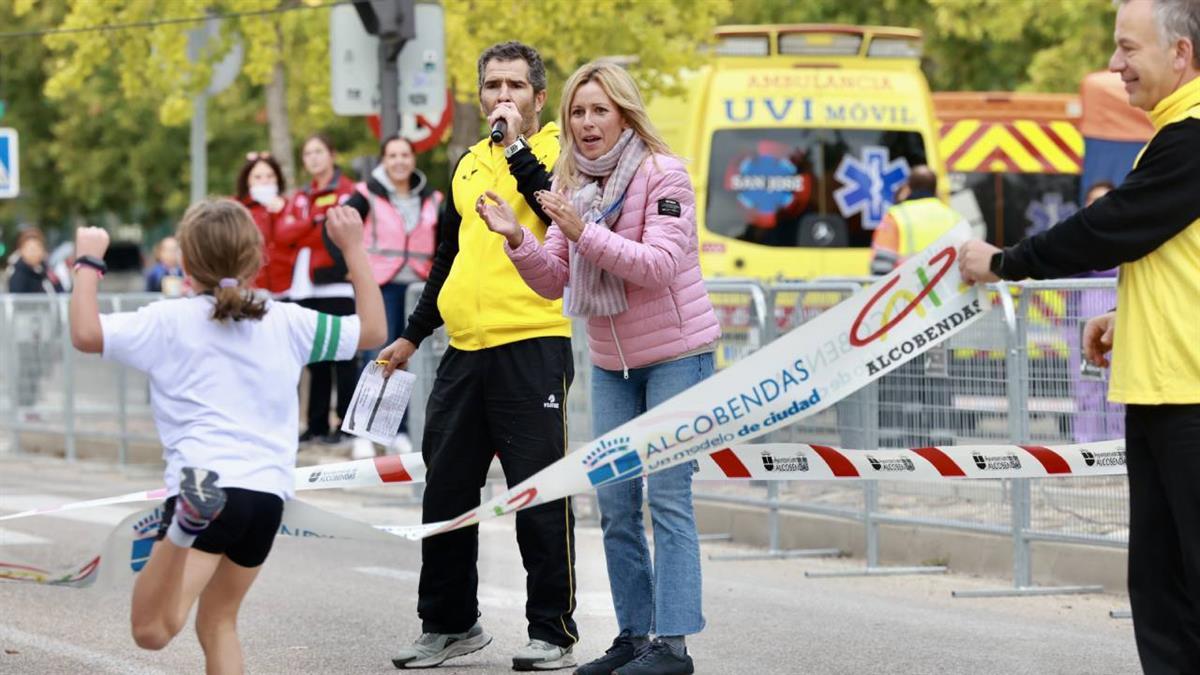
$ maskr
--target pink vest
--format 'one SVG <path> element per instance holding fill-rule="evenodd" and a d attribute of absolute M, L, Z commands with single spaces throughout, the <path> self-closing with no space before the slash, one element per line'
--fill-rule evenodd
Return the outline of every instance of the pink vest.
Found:
<path fill-rule="evenodd" d="M 387 198 L 369 192 L 364 182 L 355 186 L 358 192 L 368 199 L 370 209 L 365 224 L 364 241 L 375 281 L 380 285 L 388 284 L 406 264 L 422 279 L 427 279 L 431 269 L 436 243 L 438 212 L 443 196 L 436 190 L 427 198 L 422 200 L 419 223 L 411 233 L 407 232 L 403 219 Z"/>

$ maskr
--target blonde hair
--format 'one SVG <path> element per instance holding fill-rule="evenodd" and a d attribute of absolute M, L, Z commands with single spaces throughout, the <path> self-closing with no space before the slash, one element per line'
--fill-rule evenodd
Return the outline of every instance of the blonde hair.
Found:
<path fill-rule="evenodd" d="M 653 154 L 673 154 L 665 141 L 651 122 L 636 83 L 624 68 L 612 61 L 598 60 L 582 66 L 573 73 L 566 83 L 560 106 L 560 125 L 563 130 L 561 152 L 554 171 L 554 175 L 559 186 L 568 189 L 574 189 L 582 183 L 575 156 L 575 140 L 570 129 L 570 113 L 572 102 L 578 89 L 589 82 L 595 82 L 618 109 L 626 123 L 641 139 Z"/>
<path fill-rule="evenodd" d="M 212 319 L 222 322 L 227 320 L 260 319 L 266 314 L 266 300 L 257 296 L 246 284 L 258 273 L 262 263 L 262 237 L 248 210 L 240 203 L 224 198 L 209 198 L 192 205 L 186 212 L 178 227 L 177 236 L 186 272 L 201 286 L 211 290 L 215 299 Z M 234 279 L 238 283 L 234 286 L 221 286 L 222 279 Z"/>

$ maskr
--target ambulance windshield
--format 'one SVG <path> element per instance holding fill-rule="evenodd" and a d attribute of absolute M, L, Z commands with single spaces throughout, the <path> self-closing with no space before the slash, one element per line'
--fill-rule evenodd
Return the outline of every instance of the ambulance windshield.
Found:
<path fill-rule="evenodd" d="M 719 130 L 714 133 L 710 158 L 705 224 L 710 232 L 761 245 L 819 247 L 869 246 L 872 234 L 912 168 L 926 163 L 925 142 L 917 132 L 858 129 L 772 128 Z"/>

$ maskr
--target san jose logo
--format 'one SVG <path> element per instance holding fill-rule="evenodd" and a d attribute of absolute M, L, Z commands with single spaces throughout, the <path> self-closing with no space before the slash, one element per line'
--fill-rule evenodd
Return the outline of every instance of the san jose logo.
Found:
<path fill-rule="evenodd" d="M 594 487 L 631 477 L 640 473 L 642 468 L 642 463 L 636 450 L 629 446 L 630 437 L 619 437 L 608 440 L 602 440 L 599 447 L 588 453 L 582 461 L 590 482 Z"/>
<path fill-rule="evenodd" d="M 812 191 L 811 164 L 805 152 L 780 143 L 765 140 L 757 143 L 754 151 L 741 153 L 733 157 L 727 165 L 723 183 L 725 190 L 735 193 L 738 202 L 753 225 L 764 228 L 776 227 L 778 215 L 797 216 L 807 208 Z"/>
<path fill-rule="evenodd" d="M 769 451 L 762 451 L 762 463 L 766 471 L 773 472 L 807 472 L 809 469 L 808 459 L 802 455 L 790 456 L 776 456 Z"/>
<path fill-rule="evenodd" d="M 915 471 L 915 465 L 910 458 L 906 457 L 880 459 L 868 453 L 866 457 L 869 464 L 875 471 L 892 472 L 910 472 Z"/>
<path fill-rule="evenodd" d="M 1095 466 L 1124 466 L 1126 463 L 1126 455 L 1125 451 L 1096 452 L 1087 449 L 1081 450 L 1081 455 L 1086 465 L 1090 467 Z"/>
<path fill-rule="evenodd" d="M 975 465 L 981 470 L 1017 470 L 1021 468 L 1020 458 L 1013 454 L 1009 454 L 997 456 L 986 456 L 977 452 L 972 454 L 972 458 Z"/>

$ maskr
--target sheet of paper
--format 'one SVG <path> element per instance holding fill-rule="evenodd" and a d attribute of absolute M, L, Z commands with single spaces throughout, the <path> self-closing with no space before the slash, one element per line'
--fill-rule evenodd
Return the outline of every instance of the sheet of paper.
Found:
<path fill-rule="evenodd" d="M 404 370 L 397 370 L 388 378 L 384 378 L 384 368 L 379 364 L 373 361 L 364 370 L 359 379 L 341 428 L 344 432 L 390 446 L 397 435 L 403 415 L 407 407 L 416 376 Z"/>

